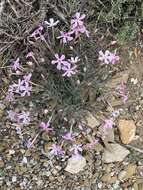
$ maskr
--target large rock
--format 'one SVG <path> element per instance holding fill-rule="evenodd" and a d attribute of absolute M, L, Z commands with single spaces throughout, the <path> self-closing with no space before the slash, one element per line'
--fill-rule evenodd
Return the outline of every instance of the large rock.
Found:
<path fill-rule="evenodd" d="M 110 149 L 106 149 L 104 150 L 102 159 L 104 163 L 120 162 L 123 161 L 126 156 L 130 153 L 129 150 L 128 150 L 125 148 L 118 144 L 112 144 L 114 143 L 110 144 Z"/>
<path fill-rule="evenodd" d="M 122 143 L 127 144 L 128 144 L 134 139 L 136 131 L 136 125 L 135 125 L 133 120 L 129 120 L 121 119 L 123 120 L 119 120 L 118 127 L 120 135 L 120 136 Z"/>
<path fill-rule="evenodd" d="M 66 171 L 72 174 L 75 174 L 83 170 L 86 164 L 86 159 L 84 157 L 80 156 L 74 156 L 68 159 L 68 163 L 65 169 L 65 171 Z"/>

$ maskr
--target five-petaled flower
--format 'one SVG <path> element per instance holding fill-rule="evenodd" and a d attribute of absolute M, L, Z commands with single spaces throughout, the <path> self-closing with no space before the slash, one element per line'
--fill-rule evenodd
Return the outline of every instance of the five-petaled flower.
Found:
<path fill-rule="evenodd" d="M 116 53 L 110 53 L 109 57 L 108 58 L 111 64 L 115 64 L 118 60 L 119 62 L 119 57 L 120 56 L 116 55 Z"/>
<path fill-rule="evenodd" d="M 112 119 L 107 119 L 104 121 L 103 128 L 107 129 L 108 128 L 113 128 L 114 122 L 113 123 Z"/>
<path fill-rule="evenodd" d="M 111 53 L 110 51 L 106 50 L 104 54 L 103 51 L 99 51 L 99 56 L 98 61 L 99 59 L 102 63 L 103 64 L 114 64 L 119 60 L 119 56 L 116 55 L 116 51 L 115 53 Z"/>
<path fill-rule="evenodd" d="M 31 76 L 32 78 L 32 73 L 27 74 L 29 75 L 24 75 L 23 78 L 25 83 L 30 82 Z"/>
<path fill-rule="evenodd" d="M 26 93 L 29 97 L 30 95 L 32 90 L 32 86 L 30 86 L 28 82 L 25 82 L 25 85 L 21 86 L 20 90 L 22 91 L 21 94 L 22 98 L 24 96 L 26 96 Z"/>
<path fill-rule="evenodd" d="M 41 122 L 39 126 L 39 128 L 40 128 L 44 131 L 52 131 L 54 129 L 50 128 L 50 123 L 49 122 L 45 123 L 47 122 Z"/>
<path fill-rule="evenodd" d="M 54 144 L 50 147 L 51 152 L 50 150 L 50 152 L 52 155 L 59 156 L 63 156 L 65 152 L 64 151 L 61 146 Z"/>
<path fill-rule="evenodd" d="M 74 64 L 73 68 L 71 64 L 68 64 L 64 66 L 63 65 L 62 69 L 64 72 L 65 73 L 61 76 L 64 76 L 71 77 L 71 76 L 76 74 L 77 72 L 77 68 L 76 70 L 77 66 L 75 65 Z"/>
<path fill-rule="evenodd" d="M 73 40 L 73 37 L 71 35 L 73 34 L 73 30 L 72 32 L 62 32 L 61 30 L 60 34 L 62 34 L 56 38 L 58 39 L 62 39 L 62 42 L 65 43 L 66 43 Z"/>
<path fill-rule="evenodd" d="M 22 112 L 18 114 L 18 122 L 24 124 L 24 125 L 28 125 L 30 121 L 30 113 L 28 112 L 22 111 Z"/>
<path fill-rule="evenodd" d="M 18 71 L 16 70 L 20 69 L 20 59 L 18 57 L 13 63 L 11 67 L 12 67 L 13 70 Z"/>
<path fill-rule="evenodd" d="M 44 22 L 47 26 L 48 27 L 52 27 L 56 26 L 59 22 L 59 20 L 55 21 L 53 20 L 55 19 L 51 18 L 50 18 L 48 23 L 48 21 L 44 21 Z"/>
<path fill-rule="evenodd" d="M 75 28 L 72 27 L 72 31 L 74 32 L 76 37 L 79 37 L 80 34 L 84 34 L 84 32 L 86 36 L 89 37 L 89 32 L 84 25 L 80 25 L 82 26 L 73 27 Z"/>
<path fill-rule="evenodd" d="M 70 63 L 75 64 L 79 62 L 80 60 L 78 56 L 74 57 L 72 57 L 69 59 L 68 60 Z"/>
<path fill-rule="evenodd" d="M 63 53 L 60 57 L 58 54 L 55 54 L 55 56 L 56 60 L 52 60 L 51 64 L 52 63 L 53 64 L 57 64 L 57 69 L 60 70 L 62 69 L 62 66 L 67 64 L 67 61 L 65 60 L 65 56 Z"/>
<path fill-rule="evenodd" d="M 74 34 L 75 32 L 75 36 L 78 37 L 79 37 L 80 33 L 85 33 L 88 38 L 89 36 L 89 32 L 86 28 L 84 24 L 83 18 L 84 19 L 85 18 L 85 14 L 81 15 L 80 14 L 78 11 L 74 16 L 74 17 L 71 21 L 71 29 Z"/>
<path fill-rule="evenodd" d="M 68 141 L 74 141 L 74 137 L 71 132 L 70 132 L 66 133 L 66 134 L 62 136 L 62 138 Z"/>
<path fill-rule="evenodd" d="M 82 153 L 82 145 L 78 144 L 74 144 L 70 150 L 71 151 L 73 151 L 74 155 L 76 155 L 80 154 L 81 151 Z"/>
<path fill-rule="evenodd" d="M 17 93 L 19 93 L 21 92 L 21 88 L 23 88 L 24 82 L 24 80 L 18 79 L 18 83 L 16 84 L 15 82 L 12 86 L 17 89 L 14 91 Z"/>
<path fill-rule="evenodd" d="M 85 18 L 85 14 L 81 15 L 80 12 L 78 12 L 73 16 L 75 17 L 71 20 L 71 24 L 73 28 L 76 28 L 78 26 L 82 26 L 84 24 L 83 19 Z"/>
<path fill-rule="evenodd" d="M 8 112 L 7 110 L 8 116 L 8 118 L 12 121 L 17 121 L 18 117 L 18 114 L 15 112 L 11 110 L 9 110 Z"/>
<path fill-rule="evenodd" d="M 107 49 L 104 54 L 103 51 L 99 51 L 99 58 L 97 58 L 101 61 L 102 61 L 103 64 L 109 64 L 110 62 L 110 58 L 109 60 L 110 54 L 110 53 Z"/>
<path fill-rule="evenodd" d="M 41 39 L 41 40 L 45 40 L 44 36 L 42 34 L 44 27 L 43 26 L 39 26 L 38 28 L 34 30 L 34 32 L 29 36 L 32 37 L 36 40 Z"/>

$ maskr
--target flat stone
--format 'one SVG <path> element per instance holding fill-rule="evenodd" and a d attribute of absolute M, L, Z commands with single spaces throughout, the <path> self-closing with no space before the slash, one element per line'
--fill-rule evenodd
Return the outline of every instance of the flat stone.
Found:
<path fill-rule="evenodd" d="M 81 157 L 77 156 L 77 157 L 74 156 L 68 159 L 68 163 L 65 169 L 65 171 L 66 171 L 72 174 L 75 174 L 83 170 L 86 165 L 86 159 L 84 157 L 80 156 Z"/>
<path fill-rule="evenodd" d="M 119 173 L 118 179 L 122 181 L 126 180 L 134 175 L 136 172 L 137 165 L 133 164 L 131 164 L 127 165 L 124 169 L 124 170 Z"/>
<path fill-rule="evenodd" d="M 82 121 L 82 123 L 83 123 L 92 128 L 92 129 L 100 125 L 100 122 L 94 117 L 92 113 L 88 112 L 85 112 L 85 117 Z"/>
<path fill-rule="evenodd" d="M 122 143 L 127 144 L 129 144 L 135 137 L 136 129 L 136 125 L 135 125 L 133 120 L 129 120 L 121 119 L 123 120 L 119 120 L 118 124 L 118 128 L 119 130 L 120 136 Z"/>
<path fill-rule="evenodd" d="M 101 181 L 104 182 L 109 183 L 110 179 L 111 181 L 111 176 L 109 172 L 108 174 L 104 174 L 101 178 Z"/>
<path fill-rule="evenodd" d="M 126 156 L 130 153 L 128 149 L 125 148 L 118 144 L 111 143 L 110 146 L 110 151 L 109 149 L 105 149 L 102 156 L 102 159 L 104 163 L 120 162 L 123 161 Z"/>
<path fill-rule="evenodd" d="M 113 176 L 112 178 L 110 173 L 106 173 L 108 174 L 104 174 L 101 178 L 101 181 L 109 184 L 114 183 L 116 182 L 117 178 L 117 176 Z"/>

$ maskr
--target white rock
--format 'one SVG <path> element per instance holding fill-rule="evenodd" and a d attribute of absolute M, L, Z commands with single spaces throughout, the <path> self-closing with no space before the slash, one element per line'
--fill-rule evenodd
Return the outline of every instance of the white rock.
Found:
<path fill-rule="evenodd" d="M 11 149 L 10 151 L 9 149 L 9 154 L 11 155 L 15 154 L 15 150 Z"/>
<path fill-rule="evenodd" d="M 102 159 L 104 163 L 105 162 L 106 163 L 119 162 L 123 161 L 126 156 L 130 153 L 129 150 L 128 150 L 120 145 L 118 144 L 112 144 L 114 143 L 110 144 L 110 148 L 111 147 L 109 151 L 109 149 L 105 149 L 103 155 Z"/>
<path fill-rule="evenodd" d="M 28 160 L 27 162 L 27 157 L 23 157 L 22 163 L 25 164 L 27 164 Z"/>
<path fill-rule="evenodd" d="M 65 169 L 65 171 L 66 171 L 72 174 L 75 174 L 83 170 L 86 164 L 86 159 L 84 157 L 80 156 L 74 156 L 68 159 L 68 163 Z"/>
<path fill-rule="evenodd" d="M 16 176 L 12 176 L 12 181 L 13 183 L 17 181 L 17 177 Z"/>

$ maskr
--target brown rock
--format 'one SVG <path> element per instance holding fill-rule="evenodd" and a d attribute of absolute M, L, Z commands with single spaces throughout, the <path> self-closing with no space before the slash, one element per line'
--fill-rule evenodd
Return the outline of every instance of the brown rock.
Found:
<path fill-rule="evenodd" d="M 126 156 L 130 153 L 129 150 L 116 143 L 111 143 L 110 145 L 110 149 L 105 149 L 103 153 L 102 159 L 104 163 L 120 162 L 123 161 Z"/>
<path fill-rule="evenodd" d="M 105 174 L 101 177 L 101 181 L 108 183 L 110 182 L 111 178 L 111 174 L 107 173 L 109 174 Z"/>
<path fill-rule="evenodd" d="M 94 117 L 92 113 L 88 112 L 86 112 L 85 115 L 85 119 L 82 120 L 82 124 L 83 123 L 92 128 L 94 128 L 100 125 L 100 122 Z"/>
<path fill-rule="evenodd" d="M 111 177 L 110 183 L 115 183 L 117 180 L 117 176 L 112 176 L 114 177 Z"/>
<path fill-rule="evenodd" d="M 129 120 L 121 119 L 123 120 L 119 120 L 118 127 L 120 135 L 121 140 L 124 144 L 128 144 L 134 139 L 136 131 L 136 125 L 135 125 L 133 120 Z"/>
<path fill-rule="evenodd" d="M 115 183 L 117 179 L 117 176 L 113 176 L 112 178 L 110 173 L 106 173 L 108 174 L 104 174 L 101 178 L 101 181 L 107 183 Z"/>
<path fill-rule="evenodd" d="M 122 181 L 126 180 L 134 175 L 136 171 L 137 165 L 133 164 L 130 164 L 126 166 L 123 171 L 120 172 L 118 178 L 120 178 L 118 179 Z"/>

